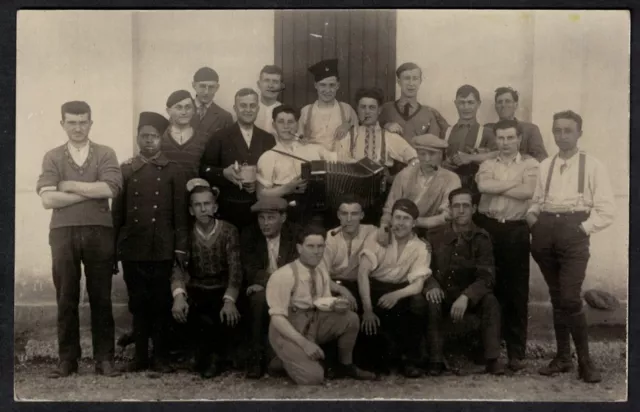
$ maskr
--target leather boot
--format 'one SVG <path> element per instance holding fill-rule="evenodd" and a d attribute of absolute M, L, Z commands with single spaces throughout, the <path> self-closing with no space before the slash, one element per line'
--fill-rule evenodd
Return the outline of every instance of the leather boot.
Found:
<path fill-rule="evenodd" d="M 579 313 L 571 316 L 571 334 L 573 338 L 578 357 L 579 369 L 579 377 L 586 382 L 591 383 L 596 383 L 601 381 L 602 379 L 600 372 L 595 366 L 590 358 L 588 338 L 588 327 L 585 313 L 582 311 Z"/>
<path fill-rule="evenodd" d="M 557 374 L 570 372 L 573 368 L 571 356 L 571 348 L 570 344 L 571 338 L 570 329 L 567 318 L 563 312 L 554 309 L 553 314 L 555 335 L 556 339 L 557 351 L 556 355 L 552 361 L 546 366 L 539 370 L 539 374 L 546 376 L 552 376 Z"/>

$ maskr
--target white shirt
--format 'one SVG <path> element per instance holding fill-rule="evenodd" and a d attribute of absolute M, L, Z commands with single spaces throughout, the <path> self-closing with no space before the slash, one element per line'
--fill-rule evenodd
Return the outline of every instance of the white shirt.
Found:
<path fill-rule="evenodd" d="M 277 100 L 274 104 L 268 106 L 264 104 L 260 100 L 258 114 L 255 123 L 256 126 L 270 133 L 275 135 L 275 130 L 273 127 L 273 122 L 272 115 L 274 109 L 283 104 Z"/>
<path fill-rule="evenodd" d="M 240 129 L 244 139 L 246 143 L 248 148 L 250 147 L 252 139 L 253 131 L 253 127 L 249 128 L 251 129 L 246 129 L 240 126 Z"/>
<path fill-rule="evenodd" d="M 390 243 L 386 248 L 380 245 L 375 237 L 368 240 L 361 254 L 361 259 L 365 257 L 371 260 L 373 270 L 369 276 L 382 282 L 389 283 L 400 283 L 407 282 L 412 283 L 419 279 L 426 280 L 432 273 L 430 267 L 431 255 L 427 248 L 427 245 L 414 234 L 408 241 L 403 250 L 401 255 L 398 254 L 398 243 L 393 235 Z"/>
<path fill-rule="evenodd" d="M 280 315 L 287 316 L 290 305 L 302 309 L 308 309 L 313 307 L 313 298 L 311 294 L 311 282 L 315 282 L 316 298 L 323 297 L 331 297 L 330 280 L 327 269 L 322 262 L 315 269 L 315 278 L 312 277 L 309 269 L 297 260 L 280 268 L 273 273 L 269 278 L 266 288 L 266 299 L 269 309 L 269 315 Z M 298 283 L 295 288 L 295 278 L 292 268 L 294 264 L 298 272 Z"/>
<path fill-rule="evenodd" d="M 334 136 L 335 131 L 342 123 L 341 108 L 337 99 L 332 107 L 319 107 L 317 101 L 311 105 L 307 105 L 302 109 L 299 124 L 299 133 L 314 143 L 320 144 L 328 150 L 332 150 L 335 141 Z M 310 136 L 305 135 L 306 124 L 312 107 L 313 111 L 310 127 Z"/>
<path fill-rule="evenodd" d="M 193 134 L 193 127 L 188 127 L 184 129 L 180 129 L 172 125 L 170 129 L 170 135 L 178 144 L 182 145 L 192 138 Z"/>
<path fill-rule="evenodd" d="M 348 243 L 342 231 L 334 236 L 330 235 L 332 231 L 328 232 L 323 259 L 332 279 L 353 280 L 357 280 L 357 269 L 359 262 L 360 253 L 366 241 L 377 234 L 377 227 L 370 225 L 360 225 L 358 234 Z"/>
<path fill-rule="evenodd" d="M 373 128 L 369 145 L 367 145 L 367 127 L 362 125 L 357 127 L 354 139 L 354 144 L 353 157 L 351 154 L 351 139 L 349 135 L 336 143 L 336 150 L 340 160 L 346 161 L 351 159 L 358 160 L 367 157 L 375 161 L 380 161 L 386 166 L 392 166 L 394 160 L 407 164 L 412 160 L 417 158 L 417 154 L 414 148 L 401 136 L 395 133 L 385 131 L 385 153 L 382 153 L 382 129 L 377 123 Z M 369 149 L 368 153 L 366 149 Z"/>
<path fill-rule="evenodd" d="M 540 165 L 538 178 L 531 206 L 528 212 L 537 215 L 542 212 L 560 213 L 570 211 L 585 211 L 590 212 L 589 218 L 581 224 L 587 234 L 593 234 L 606 228 L 613 222 L 616 210 L 612 191 L 607 171 L 603 165 L 595 158 L 587 154 L 585 161 L 585 184 L 582 202 L 580 201 L 578 191 L 579 159 L 579 152 L 566 160 L 557 156 L 546 201 L 544 199 L 545 189 L 550 167 L 554 156 L 546 158 Z M 566 168 L 561 174 L 560 170 L 564 164 Z"/>
<path fill-rule="evenodd" d="M 77 148 L 69 142 L 67 144 L 68 149 L 71 156 L 74 162 L 79 166 L 83 166 L 85 162 L 88 157 L 89 149 L 89 140 L 81 148 Z"/>
<path fill-rule="evenodd" d="M 273 238 L 267 239 L 267 244 L 269 260 L 269 273 L 273 273 L 278 269 L 277 260 L 279 254 L 280 242 L 280 235 Z"/>

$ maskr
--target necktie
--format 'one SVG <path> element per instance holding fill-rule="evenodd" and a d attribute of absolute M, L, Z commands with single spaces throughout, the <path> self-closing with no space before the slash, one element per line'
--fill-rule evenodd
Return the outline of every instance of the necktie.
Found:
<path fill-rule="evenodd" d="M 207 107 L 203 104 L 198 108 L 200 119 L 201 119 L 205 116 L 207 109 Z"/>
<path fill-rule="evenodd" d="M 406 103 L 403 109 L 403 115 L 406 120 L 409 117 L 411 108 L 411 104 L 410 103 Z"/>
<path fill-rule="evenodd" d="M 315 301 L 317 296 L 316 277 L 317 273 L 314 267 L 313 269 L 309 269 L 310 277 L 310 292 L 312 301 Z"/>
<path fill-rule="evenodd" d="M 365 146 L 365 157 L 375 161 L 375 153 L 376 149 L 375 144 L 375 133 L 373 127 L 366 127 Z"/>
<path fill-rule="evenodd" d="M 562 163 L 564 164 L 561 164 L 560 169 L 560 173 L 563 174 L 564 170 L 565 172 L 567 168 L 567 164 L 566 163 Z"/>

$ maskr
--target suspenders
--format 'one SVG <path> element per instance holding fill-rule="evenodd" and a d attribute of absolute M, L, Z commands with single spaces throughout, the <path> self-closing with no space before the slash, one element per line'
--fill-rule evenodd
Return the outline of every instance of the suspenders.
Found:
<path fill-rule="evenodd" d="M 291 268 L 293 275 L 294 279 L 294 283 L 293 287 L 291 291 L 291 297 L 293 297 L 297 291 L 299 282 L 299 272 L 298 267 L 296 263 L 296 261 L 289 263 L 289 265 Z M 326 286 L 324 281 L 324 277 L 321 277 L 322 283 L 322 289 L 319 293 L 324 293 L 324 287 Z M 291 301 L 290 303 L 290 307 L 294 309 L 294 307 Z M 311 283 L 313 281 L 315 286 L 315 279 L 311 279 Z M 321 276 L 318 273 L 317 276 Z M 316 299 L 319 296 L 315 296 Z M 317 293 L 319 291 L 316 291 L 316 295 Z M 313 300 L 314 296 L 312 296 Z"/>
<path fill-rule="evenodd" d="M 580 151 L 579 156 L 578 185 L 578 204 L 582 203 L 584 199 L 585 176 L 585 172 L 586 154 Z M 551 162 L 547 178 L 543 200 L 542 204 L 546 203 L 550 187 L 552 177 L 558 155 L 556 154 L 553 158 Z"/>
<path fill-rule="evenodd" d="M 481 143 L 483 134 L 484 126 L 480 125 L 478 131 L 474 145 L 474 149 L 478 149 Z M 448 143 L 452 130 L 453 126 L 449 126 L 446 131 L 445 134 L 444 140 Z"/>
<path fill-rule="evenodd" d="M 315 103 L 310 105 L 306 123 L 304 129 L 304 137 L 309 139 L 311 135 L 311 126 L 313 114 L 313 110 L 315 106 Z M 346 111 L 344 107 L 342 102 L 336 101 L 339 106 L 340 110 L 341 122 L 344 123 L 348 121 Z M 350 135 L 352 140 L 354 139 L 354 130 L 352 126 L 349 130 Z"/>

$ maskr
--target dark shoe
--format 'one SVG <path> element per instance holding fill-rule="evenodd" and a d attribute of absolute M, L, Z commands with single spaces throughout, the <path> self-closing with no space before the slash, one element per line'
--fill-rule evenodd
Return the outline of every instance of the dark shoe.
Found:
<path fill-rule="evenodd" d="M 212 362 L 207 368 L 203 370 L 200 374 L 203 379 L 211 379 L 219 375 L 219 371 L 215 362 Z"/>
<path fill-rule="evenodd" d="M 114 363 L 111 361 L 102 361 L 96 363 L 95 370 L 96 374 L 102 375 L 108 377 L 116 377 L 121 376 L 121 372 L 116 369 Z"/>
<path fill-rule="evenodd" d="M 264 372 L 262 365 L 262 359 L 256 358 L 251 358 L 249 363 L 247 366 L 246 378 L 251 379 L 259 379 L 263 376 Z"/>
<path fill-rule="evenodd" d="M 522 359 L 515 358 L 511 358 L 508 364 L 508 368 L 513 372 L 517 372 L 525 369 L 526 368 L 526 364 L 524 360 Z"/>
<path fill-rule="evenodd" d="M 131 373 L 143 371 L 147 370 L 149 367 L 149 363 L 148 361 L 138 360 L 134 359 L 126 364 L 121 370 L 122 372 L 127 373 Z"/>
<path fill-rule="evenodd" d="M 542 368 L 538 371 L 540 375 L 549 376 L 553 376 L 557 374 L 563 373 L 567 373 L 573 370 L 573 362 L 569 361 L 558 358 L 554 358 L 548 365 Z"/>
<path fill-rule="evenodd" d="M 133 331 L 129 331 L 117 338 L 117 346 L 118 346 L 124 349 L 125 348 L 131 344 L 133 344 L 135 340 L 134 336 Z"/>
<path fill-rule="evenodd" d="M 494 375 L 504 375 L 505 373 L 505 368 L 504 364 L 497 359 L 491 359 L 493 360 L 488 360 L 486 365 L 485 372 Z"/>
<path fill-rule="evenodd" d="M 588 383 L 596 383 L 601 382 L 602 378 L 600 371 L 595 366 L 590 360 L 589 362 L 581 363 L 579 366 L 579 378 Z"/>
<path fill-rule="evenodd" d="M 444 363 L 442 362 L 433 362 L 429 364 L 427 372 L 429 376 L 439 376 L 443 374 L 446 369 Z"/>
<path fill-rule="evenodd" d="M 410 378 L 416 378 L 421 377 L 424 373 L 425 372 L 421 369 L 412 364 L 405 364 L 402 369 L 402 373 L 405 377 Z"/>
<path fill-rule="evenodd" d="M 152 370 L 159 373 L 164 374 L 174 373 L 175 372 L 175 368 L 167 361 L 163 360 L 154 360 Z"/>
<path fill-rule="evenodd" d="M 332 368 L 335 372 L 335 378 L 340 378 L 347 377 L 358 380 L 376 380 L 376 374 L 368 371 L 363 370 L 352 364 L 347 365 L 339 364 Z"/>
<path fill-rule="evenodd" d="M 73 361 L 61 361 L 56 369 L 52 370 L 48 375 L 49 378 L 54 379 L 66 377 L 78 372 L 78 363 Z"/>

